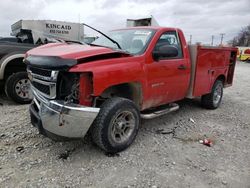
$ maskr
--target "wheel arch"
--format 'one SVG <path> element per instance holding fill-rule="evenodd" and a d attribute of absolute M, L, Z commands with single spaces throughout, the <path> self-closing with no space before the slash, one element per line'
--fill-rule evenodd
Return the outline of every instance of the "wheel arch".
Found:
<path fill-rule="evenodd" d="M 218 76 L 215 80 L 211 89 L 210 93 L 203 95 L 202 94 L 201 101 L 202 106 L 208 109 L 215 109 L 219 107 L 222 99 L 223 93 L 223 83 L 224 85 L 223 78 L 225 81 L 225 76 L 223 75 L 219 75 L 221 76 Z M 221 81 L 222 82 L 222 86 L 220 87 L 221 91 L 219 95 L 217 91 L 216 92 L 217 88 L 219 82 L 217 81 Z M 220 98 L 217 102 L 218 95 Z M 217 87 L 216 85 L 217 83 Z"/>
<path fill-rule="evenodd" d="M 25 57 L 25 54 L 19 53 L 20 54 L 15 54 L 9 55 L 1 60 L 2 61 L 0 71 L 0 80 L 2 79 L 6 79 L 5 80 L 13 73 L 21 71 L 26 70 L 26 66 L 23 62 L 23 58 Z"/>
<path fill-rule="evenodd" d="M 217 77 L 214 82 L 218 80 L 222 81 L 224 86 L 226 80 L 226 76 L 222 74 L 218 76 Z"/>
<path fill-rule="evenodd" d="M 103 91 L 100 95 L 99 97 L 106 99 L 108 99 L 114 97 L 121 97 L 129 99 L 133 101 L 138 107 L 139 108 L 141 108 L 142 104 L 143 95 L 142 91 L 142 87 L 141 83 L 137 82 L 124 82 L 126 83 L 121 83 L 114 85 L 110 86 Z"/>

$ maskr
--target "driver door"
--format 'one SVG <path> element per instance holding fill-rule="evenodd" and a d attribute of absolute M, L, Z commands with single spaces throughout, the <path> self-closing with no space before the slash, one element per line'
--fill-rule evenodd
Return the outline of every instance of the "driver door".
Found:
<path fill-rule="evenodd" d="M 179 52 L 173 57 L 164 56 L 164 55 L 157 58 L 153 56 L 152 61 L 148 65 L 147 69 L 148 73 L 147 75 L 150 100 L 152 106 L 157 106 L 163 104 L 165 104 L 179 100 L 184 98 L 186 94 L 189 83 L 189 74 L 188 62 L 184 59 L 183 54 L 181 42 L 178 35 L 177 31 L 167 31 L 160 36 L 154 48 L 153 53 L 158 51 L 160 47 L 165 46 L 175 47 Z"/>

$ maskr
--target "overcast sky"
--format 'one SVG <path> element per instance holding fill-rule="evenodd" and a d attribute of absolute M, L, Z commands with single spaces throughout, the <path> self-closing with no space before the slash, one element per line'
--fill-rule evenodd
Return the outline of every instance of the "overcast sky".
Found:
<path fill-rule="evenodd" d="M 21 0 L 0 0 L 0 36 L 9 36 L 11 24 L 21 19 L 45 19 L 76 22 L 80 21 L 91 25 L 103 31 L 107 31 L 116 28 L 126 27 L 126 18 L 134 19 L 153 15 L 161 26 L 178 27 L 182 29 L 188 39 L 191 33 L 193 37 L 193 42 L 200 41 L 204 43 L 211 43 L 211 35 L 215 35 L 215 42 L 218 43 L 220 39 L 220 33 L 225 33 L 225 42 L 233 38 L 241 28 L 250 24 L 250 0 L 164 0 L 80 0 Z"/>

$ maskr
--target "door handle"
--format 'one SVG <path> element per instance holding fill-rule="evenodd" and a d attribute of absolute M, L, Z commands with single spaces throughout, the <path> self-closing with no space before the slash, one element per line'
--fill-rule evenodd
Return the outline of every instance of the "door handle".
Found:
<path fill-rule="evenodd" d="M 178 69 L 181 70 L 186 70 L 188 68 L 184 65 L 182 64 L 178 66 Z"/>

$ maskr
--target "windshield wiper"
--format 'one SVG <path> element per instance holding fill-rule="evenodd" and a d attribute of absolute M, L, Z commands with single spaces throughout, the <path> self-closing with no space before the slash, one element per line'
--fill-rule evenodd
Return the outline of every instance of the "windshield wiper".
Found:
<path fill-rule="evenodd" d="M 67 40 L 64 41 L 67 43 L 73 43 L 85 45 L 87 44 L 81 41 Z"/>
<path fill-rule="evenodd" d="M 109 48 L 116 51 L 120 52 L 124 52 L 124 53 L 132 55 L 131 54 L 129 51 L 121 49 L 115 49 L 108 46 L 105 46 L 91 43 L 85 43 L 91 46 L 95 46 L 102 47 Z"/>
<path fill-rule="evenodd" d="M 111 41 L 115 44 L 116 44 L 119 49 L 122 49 L 118 42 L 114 40 L 102 32 L 84 23 L 81 24 L 85 26 L 86 26 L 96 31 L 101 34 L 105 37 Z"/>
<path fill-rule="evenodd" d="M 51 38 L 53 39 L 49 39 L 48 42 L 54 42 L 54 41 L 62 43 L 67 43 L 68 44 L 73 43 L 85 45 L 86 43 L 79 41 L 71 40 L 67 40 L 55 38 Z"/>

